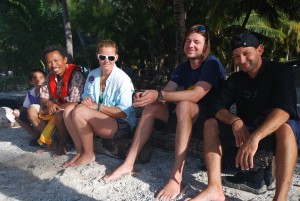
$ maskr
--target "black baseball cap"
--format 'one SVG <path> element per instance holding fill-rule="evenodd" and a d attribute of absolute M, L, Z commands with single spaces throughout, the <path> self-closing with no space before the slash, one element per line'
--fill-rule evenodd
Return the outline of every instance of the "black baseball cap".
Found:
<path fill-rule="evenodd" d="M 253 47 L 257 48 L 259 45 L 260 44 L 258 40 L 255 35 L 254 35 L 250 33 L 242 33 L 237 35 L 233 38 L 231 43 L 232 49 L 233 50 L 240 47 Z"/>

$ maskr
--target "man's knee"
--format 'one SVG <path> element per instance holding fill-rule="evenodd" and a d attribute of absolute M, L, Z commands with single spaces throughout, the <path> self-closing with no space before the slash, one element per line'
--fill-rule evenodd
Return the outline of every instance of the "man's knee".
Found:
<path fill-rule="evenodd" d="M 219 128 L 217 120 L 214 118 L 209 118 L 211 119 L 207 119 L 204 123 L 203 131 L 204 135 L 204 137 L 219 137 Z"/>
<path fill-rule="evenodd" d="M 207 119 L 204 123 L 204 129 L 207 129 L 205 130 L 212 128 L 218 128 L 218 123 L 216 119 L 214 118 L 211 118 Z"/>
<path fill-rule="evenodd" d="M 176 106 L 176 112 L 178 111 L 182 111 L 189 110 L 196 105 L 198 105 L 189 101 L 179 101 Z"/>
<path fill-rule="evenodd" d="M 156 103 L 158 104 L 152 104 L 148 105 L 143 109 L 142 116 L 152 116 L 156 118 L 162 116 L 160 115 L 168 113 L 168 109 L 166 105 L 164 104 Z"/>
<path fill-rule="evenodd" d="M 27 115 L 30 116 L 37 116 L 38 112 L 36 109 L 37 108 L 31 107 L 30 106 L 27 110 Z"/>
<path fill-rule="evenodd" d="M 286 123 L 282 124 L 275 132 L 276 138 L 278 143 L 278 140 L 280 143 L 280 141 L 290 137 L 294 137 L 294 133 L 290 125 Z"/>

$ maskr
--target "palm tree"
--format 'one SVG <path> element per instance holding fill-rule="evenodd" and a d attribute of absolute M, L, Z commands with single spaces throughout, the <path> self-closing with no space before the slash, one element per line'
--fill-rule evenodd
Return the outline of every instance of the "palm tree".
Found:
<path fill-rule="evenodd" d="M 2 0 L 0 3 L 0 55 L 1 67 L 11 68 L 14 69 L 14 74 L 25 73 L 25 74 L 32 68 L 36 68 L 38 67 L 43 68 L 43 50 L 46 45 L 50 43 L 56 43 L 61 44 L 61 33 L 63 33 L 63 28 L 60 24 L 61 18 L 61 14 L 57 8 L 48 4 L 45 0 L 34 1 L 28 0 Z"/>
<path fill-rule="evenodd" d="M 61 5 L 62 9 L 63 18 L 65 30 L 66 46 L 67 52 L 72 58 L 73 56 L 73 44 L 72 35 L 70 19 L 68 10 L 67 1 L 65 0 L 60 0 Z"/>
<path fill-rule="evenodd" d="M 179 63 L 183 62 L 184 58 L 185 58 L 183 54 L 182 47 L 184 40 L 186 29 L 185 19 L 186 13 L 184 5 L 185 4 L 185 0 L 173 0 L 174 14 L 175 21 L 176 35 L 176 44 L 177 62 Z"/>

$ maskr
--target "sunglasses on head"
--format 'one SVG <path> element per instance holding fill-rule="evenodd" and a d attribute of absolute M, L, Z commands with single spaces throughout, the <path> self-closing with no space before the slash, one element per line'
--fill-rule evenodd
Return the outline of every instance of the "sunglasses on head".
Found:
<path fill-rule="evenodd" d="M 109 61 L 114 61 L 116 58 L 116 56 L 110 56 L 106 55 L 98 54 L 98 59 L 101 60 L 105 60 L 107 57 Z"/>
<path fill-rule="evenodd" d="M 206 27 L 204 25 L 200 25 L 196 28 L 200 31 L 207 32 Z"/>

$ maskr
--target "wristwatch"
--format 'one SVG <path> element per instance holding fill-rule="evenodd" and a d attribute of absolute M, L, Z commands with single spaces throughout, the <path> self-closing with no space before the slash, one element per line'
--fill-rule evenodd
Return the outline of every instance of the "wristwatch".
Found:
<path fill-rule="evenodd" d="M 158 95 L 157 99 L 155 99 L 159 102 L 164 102 L 163 99 L 162 91 L 157 89 Z"/>

